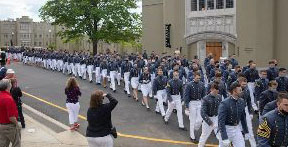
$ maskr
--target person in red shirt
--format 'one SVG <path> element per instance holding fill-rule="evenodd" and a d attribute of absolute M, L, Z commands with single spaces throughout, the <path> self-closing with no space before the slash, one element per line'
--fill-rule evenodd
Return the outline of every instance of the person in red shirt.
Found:
<path fill-rule="evenodd" d="M 11 83 L 9 79 L 4 79 L 0 81 L 0 147 L 9 147 L 10 142 L 12 143 L 12 147 L 19 147 L 21 146 L 20 135 L 21 137 L 20 130 L 17 120 L 18 118 L 18 113 L 16 105 L 10 93 L 11 85 Z"/>

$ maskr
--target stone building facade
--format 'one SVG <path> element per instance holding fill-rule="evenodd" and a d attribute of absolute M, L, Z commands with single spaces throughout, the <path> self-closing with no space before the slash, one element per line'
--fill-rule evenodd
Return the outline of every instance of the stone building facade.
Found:
<path fill-rule="evenodd" d="M 87 52 L 92 52 L 93 48 L 92 44 L 87 37 L 81 38 L 68 43 L 63 42 L 63 41 L 56 33 L 65 28 L 59 26 L 51 25 L 50 23 L 42 22 L 33 22 L 33 20 L 27 16 L 23 16 L 15 20 L 11 19 L 0 21 L 0 47 L 10 46 L 12 44 L 15 46 L 25 46 L 29 47 L 48 48 L 49 46 L 53 46 L 57 49 L 64 49 L 69 51 L 80 50 Z M 112 51 L 116 51 L 122 53 L 128 53 L 137 51 L 132 47 L 124 47 L 119 44 L 114 43 L 108 44 L 110 43 L 100 42 L 98 45 L 98 52 L 105 52 L 106 48 Z"/>
<path fill-rule="evenodd" d="M 143 13 L 143 48 L 149 52 L 154 51 L 159 54 L 165 54 L 172 55 L 177 48 L 181 50 L 181 54 L 192 60 L 196 55 L 202 62 L 208 53 L 213 53 L 217 61 L 222 57 L 228 57 L 229 55 L 236 54 L 238 59 L 242 65 L 246 64 L 248 60 L 252 59 L 256 61 L 259 66 L 266 66 L 271 58 L 279 60 L 280 66 L 288 67 L 288 60 L 285 56 L 288 52 L 285 45 L 288 39 L 285 35 L 288 31 L 287 27 L 288 19 L 285 15 L 288 11 L 288 0 L 282 0 L 272 1 L 270 0 L 143 0 L 142 5 Z M 170 25 L 169 39 L 171 47 L 167 46 L 167 25 Z"/>

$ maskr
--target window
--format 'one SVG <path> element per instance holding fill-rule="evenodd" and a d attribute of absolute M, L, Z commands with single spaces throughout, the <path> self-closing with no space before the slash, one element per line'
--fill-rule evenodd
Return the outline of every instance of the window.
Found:
<path fill-rule="evenodd" d="M 224 0 L 216 0 L 216 9 L 223 9 L 224 7 Z"/>
<path fill-rule="evenodd" d="M 207 3 L 207 10 L 213 10 L 214 8 L 214 0 L 208 0 Z"/>
<path fill-rule="evenodd" d="M 233 8 L 234 6 L 234 0 L 226 0 L 226 8 Z"/>
<path fill-rule="evenodd" d="M 42 46 L 42 42 L 39 42 L 39 46 Z"/>
<path fill-rule="evenodd" d="M 197 0 L 191 0 L 191 11 L 197 11 Z"/>
<path fill-rule="evenodd" d="M 199 0 L 199 11 L 201 11 L 205 10 L 205 0 Z"/>
<path fill-rule="evenodd" d="M 39 38 L 42 38 L 42 34 L 41 35 L 40 33 Z"/>
<path fill-rule="evenodd" d="M 37 34 L 36 35 L 35 33 L 34 38 L 37 38 Z"/>
<path fill-rule="evenodd" d="M 46 46 L 48 46 L 48 42 L 46 42 Z"/>
<path fill-rule="evenodd" d="M 34 46 L 37 46 L 37 42 L 34 42 Z"/>
<path fill-rule="evenodd" d="M 26 34 L 25 35 L 24 33 L 23 38 L 26 38 Z"/>

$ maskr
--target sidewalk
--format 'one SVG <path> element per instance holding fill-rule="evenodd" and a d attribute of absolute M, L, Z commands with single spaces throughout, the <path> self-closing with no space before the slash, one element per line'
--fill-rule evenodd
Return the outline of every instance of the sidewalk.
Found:
<path fill-rule="evenodd" d="M 32 118 L 25 114 L 24 115 L 26 123 L 26 128 L 21 130 L 21 146 L 24 147 L 88 147 L 88 144 L 85 137 L 79 133 L 77 132 L 72 132 L 66 128 L 67 131 L 61 132 L 62 133 L 57 133 L 45 126 L 41 124 Z"/>

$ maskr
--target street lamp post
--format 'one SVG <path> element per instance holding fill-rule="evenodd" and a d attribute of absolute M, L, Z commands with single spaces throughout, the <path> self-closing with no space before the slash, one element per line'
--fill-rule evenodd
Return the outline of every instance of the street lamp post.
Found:
<path fill-rule="evenodd" d="M 49 31 L 49 45 L 51 48 L 51 31 L 52 33 L 51 29 L 47 30 Z"/>

